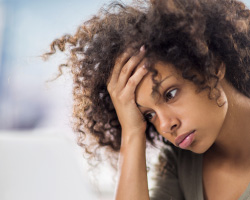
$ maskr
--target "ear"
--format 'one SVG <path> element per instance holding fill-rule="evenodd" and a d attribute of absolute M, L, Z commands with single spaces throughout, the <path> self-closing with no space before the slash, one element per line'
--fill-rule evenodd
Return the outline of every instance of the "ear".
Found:
<path fill-rule="evenodd" d="M 219 68 L 217 73 L 216 74 L 219 79 L 220 80 L 221 80 L 225 77 L 226 67 L 224 63 L 222 62 Z"/>

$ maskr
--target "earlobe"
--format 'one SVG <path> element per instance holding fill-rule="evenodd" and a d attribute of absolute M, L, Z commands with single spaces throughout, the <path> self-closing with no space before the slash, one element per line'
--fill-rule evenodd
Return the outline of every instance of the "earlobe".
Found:
<path fill-rule="evenodd" d="M 220 84 L 219 84 L 218 88 L 217 88 L 220 94 L 219 95 L 216 99 L 217 105 L 220 107 L 224 106 L 227 102 L 227 99 L 224 93 L 224 90 L 222 84 L 223 86 L 225 82 L 228 82 L 223 78 L 225 78 L 226 68 L 226 67 L 225 63 L 222 62 L 218 69 L 218 72 L 216 74 L 219 79 Z"/>
<path fill-rule="evenodd" d="M 219 79 L 220 80 L 221 80 L 225 77 L 226 67 L 224 63 L 221 63 L 221 64 L 218 70 L 217 74 L 216 74 Z"/>

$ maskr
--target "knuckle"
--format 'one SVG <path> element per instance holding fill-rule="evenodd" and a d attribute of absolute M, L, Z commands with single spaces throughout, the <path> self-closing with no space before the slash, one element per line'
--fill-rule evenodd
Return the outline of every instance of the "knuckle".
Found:
<path fill-rule="evenodd" d="M 129 59 L 128 63 L 129 65 L 133 65 L 135 63 L 136 59 L 136 58 L 137 57 L 133 56 Z"/>
<path fill-rule="evenodd" d="M 127 65 L 126 67 L 125 65 L 122 69 L 122 73 L 127 73 L 128 69 Z"/>
<path fill-rule="evenodd" d="M 121 57 L 117 57 L 115 61 L 114 69 L 118 67 L 117 66 L 121 61 Z"/>
<path fill-rule="evenodd" d="M 138 65 L 140 60 L 141 60 L 141 57 L 137 55 L 136 56 L 132 56 L 128 62 L 128 65 L 133 66 L 137 66 Z"/>
<path fill-rule="evenodd" d="M 115 98 L 117 97 L 117 92 L 115 90 L 111 92 L 111 96 Z"/>
<path fill-rule="evenodd" d="M 108 84 L 107 89 L 107 90 L 110 94 L 112 92 L 112 88 L 110 84 Z"/>
<path fill-rule="evenodd" d="M 136 85 L 136 84 L 135 80 L 131 79 L 128 80 L 128 85 L 132 86 Z"/>
<path fill-rule="evenodd" d="M 116 97 L 116 93 L 115 90 L 111 89 L 108 90 L 110 96 L 112 97 L 110 98 L 115 98 Z"/>
<path fill-rule="evenodd" d="M 135 102 L 134 97 L 133 99 L 131 98 L 129 102 L 131 104 L 137 106 Z"/>
<path fill-rule="evenodd" d="M 129 56 L 130 58 L 130 53 L 126 51 L 127 52 L 125 52 L 119 56 L 118 56 L 116 60 L 116 64 L 118 64 L 122 63 L 126 60 L 127 60 Z"/>
<path fill-rule="evenodd" d="M 122 95 L 118 95 L 117 98 L 118 101 L 122 102 L 123 98 Z"/>
<path fill-rule="evenodd" d="M 130 56 L 130 52 L 128 51 L 127 51 L 122 54 L 122 59 L 125 59 Z"/>

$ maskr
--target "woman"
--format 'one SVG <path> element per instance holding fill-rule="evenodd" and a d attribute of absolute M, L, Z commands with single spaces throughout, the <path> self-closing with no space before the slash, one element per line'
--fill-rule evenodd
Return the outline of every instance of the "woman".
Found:
<path fill-rule="evenodd" d="M 65 66 L 70 67 L 74 78 L 74 113 L 76 130 L 79 134 L 79 144 L 89 151 L 94 152 L 96 145 L 84 137 L 92 135 L 94 141 L 98 142 L 99 146 L 108 146 L 114 152 L 119 152 L 119 178 L 116 194 L 116 199 L 144 200 L 149 199 L 145 153 L 146 141 L 154 143 L 164 137 L 164 149 L 159 162 L 157 184 L 150 199 L 210 199 L 214 200 L 219 199 L 250 199 L 250 122 L 250 74 L 250 34 L 249 30 L 250 18 L 250 12 L 242 2 L 232 0 L 157 0 L 151 2 L 139 1 L 131 6 L 127 6 L 116 3 L 111 4 L 108 9 L 104 9 L 96 16 L 82 25 L 74 36 L 67 35 L 51 43 L 51 52 L 46 55 L 54 54 L 56 46 L 63 52 L 67 46 L 71 54 Z"/>

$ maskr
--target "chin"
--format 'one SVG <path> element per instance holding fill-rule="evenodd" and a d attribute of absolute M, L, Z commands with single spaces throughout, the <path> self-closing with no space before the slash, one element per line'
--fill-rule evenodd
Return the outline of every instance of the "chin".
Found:
<path fill-rule="evenodd" d="M 202 154 L 206 152 L 212 145 L 205 144 L 201 144 L 196 141 L 194 141 L 188 149 L 189 150 L 193 152 L 194 153 L 198 154 Z"/>

